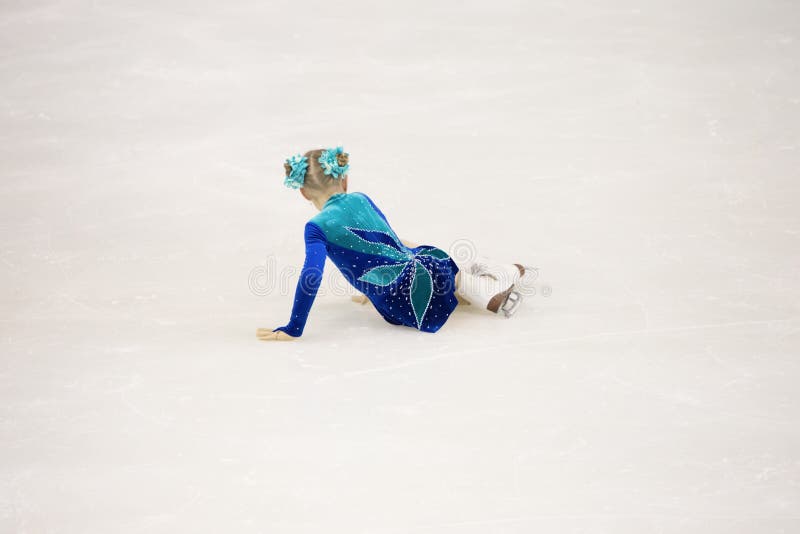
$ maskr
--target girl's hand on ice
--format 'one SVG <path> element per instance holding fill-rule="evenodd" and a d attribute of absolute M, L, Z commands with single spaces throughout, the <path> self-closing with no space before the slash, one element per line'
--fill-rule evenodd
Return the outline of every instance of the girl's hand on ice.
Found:
<path fill-rule="evenodd" d="M 257 339 L 264 341 L 292 341 L 298 339 L 297 337 L 291 336 L 282 331 L 272 331 L 272 329 L 266 328 L 257 328 Z"/>
<path fill-rule="evenodd" d="M 365 304 L 370 301 L 369 300 L 366 296 L 362 294 L 357 296 L 352 296 L 351 299 L 354 302 L 360 304 Z"/>

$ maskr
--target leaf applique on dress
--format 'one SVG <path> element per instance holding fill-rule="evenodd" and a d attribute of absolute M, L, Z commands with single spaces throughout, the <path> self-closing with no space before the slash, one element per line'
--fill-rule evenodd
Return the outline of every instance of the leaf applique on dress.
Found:
<path fill-rule="evenodd" d="M 433 281 L 431 275 L 424 265 L 418 261 L 414 260 L 415 267 L 413 280 L 411 285 L 410 296 L 412 306 L 417 322 L 417 327 L 420 328 L 425 314 L 430 303 L 433 290 Z"/>
<path fill-rule="evenodd" d="M 408 295 L 418 329 L 420 329 L 430 304 L 433 294 L 434 286 L 432 274 L 425 264 L 432 260 L 444 260 L 449 258 L 448 254 L 433 246 L 422 246 L 414 253 L 404 246 L 392 235 L 387 232 L 346 227 L 346 229 L 356 236 L 367 245 L 378 246 L 383 250 L 384 256 L 397 260 L 406 260 L 396 263 L 376 266 L 363 273 L 357 280 L 384 287 L 394 284 L 403 274 L 411 266 L 411 280 Z M 428 258 L 424 263 L 416 258 Z"/>
<path fill-rule="evenodd" d="M 393 283 L 401 274 L 407 265 L 407 261 L 406 263 L 402 263 L 378 266 L 368 270 L 357 279 L 363 281 L 380 286 L 387 286 Z"/>
<path fill-rule="evenodd" d="M 437 259 L 448 259 L 449 255 L 441 249 L 435 247 L 429 246 L 424 246 L 415 254 L 418 256 L 430 256 Z"/>
<path fill-rule="evenodd" d="M 386 232 L 377 230 L 369 230 L 351 227 L 345 227 L 349 232 L 355 236 L 366 246 L 361 252 L 375 254 L 374 250 L 370 250 L 369 246 L 376 247 L 381 250 L 381 254 L 396 260 L 408 260 L 413 257 L 409 250 L 405 247 L 392 235 Z"/>

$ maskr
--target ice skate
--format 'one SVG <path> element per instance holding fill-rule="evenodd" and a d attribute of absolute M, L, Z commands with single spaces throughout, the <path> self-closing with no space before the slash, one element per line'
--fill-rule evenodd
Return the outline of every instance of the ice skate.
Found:
<path fill-rule="evenodd" d="M 469 263 L 466 267 L 469 273 L 478 276 L 488 276 L 500 282 L 501 286 L 514 286 L 514 290 L 522 294 L 531 294 L 530 288 L 533 287 L 533 283 L 538 277 L 538 269 L 519 263 L 501 263 L 493 261 L 483 257 L 479 257 L 474 261 Z"/>
<path fill-rule="evenodd" d="M 516 290 L 513 283 L 506 278 L 487 275 L 475 275 L 462 270 L 456 295 L 466 300 L 471 304 L 484 308 L 493 313 L 502 315 L 507 318 L 511 317 L 518 309 L 522 301 L 522 294 Z"/>
<path fill-rule="evenodd" d="M 512 285 L 516 283 L 525 273 L 525 266 L 520 264 L 500 263 L 481 256 L 463 266 L 459 266 L 462 270 L 466 269 L 471 274 L 478 276 L 488 276 L 497 280 L 503 284 Z"/>

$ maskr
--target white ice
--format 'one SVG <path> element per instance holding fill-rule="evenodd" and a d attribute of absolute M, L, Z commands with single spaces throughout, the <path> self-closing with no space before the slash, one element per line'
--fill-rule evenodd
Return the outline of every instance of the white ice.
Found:
<path fill-rule="evenodd" d="M 0 14 L 0 533 L 394 533 L 788 533 L 800 531 L 800 4 L 775 0 L 355 2 L 3 0 Z M 488 257 L 537 265 L 553 295 L 532 297 L 511 321 L 461 309 L 433 336 L 390 325 L 337 290 L 341 278 L 328 278 L 300 342 L 259 343 L 254 330 L 285 324 L 303 251 L 302 228 L 314 209 L 282 184 L 282 160 L 295 152 L 339 143 L 352 154 L 351 188 L 371 194 L 403 238 L 442 247 L 467 239 Z M 250 274 L 266 267 L 282 282 L 262 296 L 250 290 Z"/>

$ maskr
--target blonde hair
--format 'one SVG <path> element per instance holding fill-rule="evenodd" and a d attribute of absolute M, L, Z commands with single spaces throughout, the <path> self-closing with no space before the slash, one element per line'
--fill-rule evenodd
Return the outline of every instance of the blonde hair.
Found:
<path fill-rule="evenodd" d="M 324 191 L 338 184 L 344 176 L 340 178 L 336 178 L 331 175 L 326 175 L 318 161 L 325 149 L 315 149 L 309 151 L 304 154 L 308 161 L 308 165 L 302 187 L 315 191 Z M 347 165 L 350 157 L 347 153 L 337 154 L 337 163 L 341 166 Z M 290 175 L 292 168 L 288 164 L 284 164 L 286 176 Z"/>

